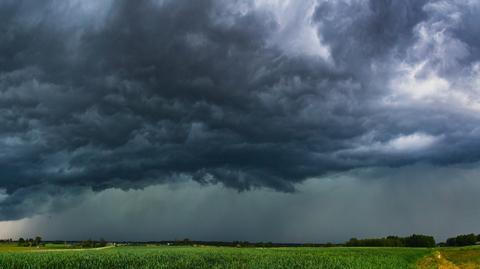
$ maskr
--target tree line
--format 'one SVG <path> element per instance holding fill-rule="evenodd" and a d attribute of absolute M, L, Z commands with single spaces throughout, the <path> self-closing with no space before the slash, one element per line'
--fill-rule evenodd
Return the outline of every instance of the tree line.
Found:
<path fill-rule="evenodd" d="M 480 242 L 480 234 L 476 235 L 472 233 L 472 234 L 463 235 L 459 235 L 455 237 L 449 238 L 447 240 L 445 244 L 447 246 L 465 246 L 474 245 Z"/>
<path fill-rule="evenodd" d="M 337 244 L 327 243 L 323 244 L 315 243 L 283 243 L 261 242 L 235 241 L 231 242 L 211 241 L 195 241 L 187 239 L 170 241 L 148 242 L 143 242 L 149 244 L 172 245 L 204 245 L 219 246 L 242 247 L 319 247 L 347 246 L 350 247 L 435 247 L 436 245 L 434 237 L 428 235 L 415 234 L 405 237 L 393 236 L 389 236 L 381 238 L 372 238 L 362 239 L 352 238 L 344 244 Z M 470 234 L 460 235 L 447 239 L 445 243 L 439 243 L 438 246 L 467 246 L 480 244 L 480 234 L 476 235 L 472 233 Z M 107 245 L 107 241 L 102 238 L 98 241 L 90 240 L 71 242 L 71 247 L 92 248 L 99 247 L 103 247 Z M 17 246 L 32 247 L 37 247 L 45 245 L 40 236 L 34 238 L 19 238 L 17 242 Z M 5 243 L 15 243 L 13 239 L 0 240 Z M 127 242 L 123 242 L 130 244 L 143 244 L 139 242 L 135 243 Z"/>
<path fill-rule="evenodd" d="M 346 242 L 345 246 L 356 247 L 364 246 L 369 247 L 435 247 L 436 245 L 435 241 L 433 236 L 412 234 L 414 235 L 406 237 L 390 236 L 382 238 L 360 239 L 353 238 Z"/>
<path fill-rule="evenodd" d="M 88 240 L 78 241 L 70 245 L 73 247 L 90 248 L 103 247 L 107 246 L 107 241 L 102 238 L 98 241 L 89 239 Z M 43 246 L 45 245 L 40 236 L 36 236 L 35 238 L 30 238 L 24 239 L 26 238 L 20 237 L 16 242 L 18 246 L 27 247 L 36 247 Z M 53 243 L 62 244 L 62 243 L 66 244 L 66 242 L 62 241 L 50 241 L 48 242 Z M 11 243 L 15 242 L 11 239 L 7 239 L 9 240 L 0 240 L 0 242 L 4 242 Z"/>
<path fill-rule="evenodd" d="M 42 238 L 39 236 L 34 237 L 36 238 L 31 238 L 25 239 L 21 237 L 18 240 L 17 245 L 19 246 L 23 246 L 30 247 L 37 246 L 37 247 L 41 245 L 42 243 Z"/>
<path fill-rule="evenodd" d="M 91 239 L 82 241 L 78 244 L 83 248 L 89 248 L 104 247 L 107 245 L 107 241 L 105 239 L 101 238 L 99 241 L 91 240 Z"/>

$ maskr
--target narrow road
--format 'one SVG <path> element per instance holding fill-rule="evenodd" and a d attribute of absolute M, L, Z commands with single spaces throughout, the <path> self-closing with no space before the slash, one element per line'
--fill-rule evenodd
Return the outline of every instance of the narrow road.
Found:
<path fill-rule="evenodd" d="M 448 260 L 438 251 L 436 251 L 435 254 L 437 260 L 438 268 L 441 269 L 460 269 L 460 268 Z"/>
<path fill-rule="evenodd" d="M 448 260 L 442 255 L 440 251 L 435 251 L 432 255 L 425 258 L 417 265 L 421 269 L 433 268 L 442 269 L 461 269 L 453 263 Z"/>

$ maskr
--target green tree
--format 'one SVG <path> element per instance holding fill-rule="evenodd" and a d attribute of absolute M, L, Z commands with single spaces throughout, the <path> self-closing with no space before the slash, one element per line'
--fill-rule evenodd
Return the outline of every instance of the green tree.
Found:
<path fill-rule="evenodd" d="M 413 235 L 406 238 L 405 239 L 405 245 L 408 247 L 435 247 L 435 241 L 433 237 L 432 236 L 420 235 L 413 234 Z"/>
<path fill-rule="evenodd" d="M 448 246 L 464 246 L 475 245 L 478 240 L 478 236 L 472 233 L 472 234 L 463 235 L 459 235 L 453 238 L 451 238 L 447 239 L 446 244 Z"/>
<path fill-rule="evenodd" d="M 36 236 L 34 240 L 34 241 L 35 246 L 40 246 L 41 242 L 42 242 L 42 238 L 40 236 Z"/>
<path fill-rule="evenodd" d="M 448 238 L 446 241 L 446 245 L 449 246 L 455 246 L 457 245 L 456 238 Z"/>
<path fill-rule="evenodd" d="M 345 244 L 348 246 L 358 246 L 360 244 L 358 239 L 356 238 L 352 238 Z"/>
<path fill-rule="evenodd" d="M 21 237 L 18 239 L 18 245 L 21 246 L 25 246 L 25 239 Z"/>

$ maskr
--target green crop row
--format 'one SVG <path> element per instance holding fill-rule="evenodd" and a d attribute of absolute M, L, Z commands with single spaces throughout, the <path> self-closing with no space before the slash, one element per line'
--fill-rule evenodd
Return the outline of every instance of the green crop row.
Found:
<path fill-rule="evenodd" d="M 266 249 L 248 248 L 200 247 L 119 247 L 106 250 L 43 252 L 0 253 L 0 269 L 19 268 L 27 268 L 31 269 L 44 268 L 52 269 L 69 268 L 75 269 L 92 268 L 100 269 L 105 268 L 125 269 L 134 268 L 167 268 L 171 269 L 196 268 L 206 269 L 217 268 L 247 268 L 257 269 L 266 268 L 270 269 L 281 268 L 327 268 L 331 269 L 342 268 L 362 269 L 367 268 L 414 268 L 415 263 L 421 258 L 428 254 L 432 251 L 425 249 L 407 249 L 399 248 L 393 249 L 381 248 L 270 248 Z"/>

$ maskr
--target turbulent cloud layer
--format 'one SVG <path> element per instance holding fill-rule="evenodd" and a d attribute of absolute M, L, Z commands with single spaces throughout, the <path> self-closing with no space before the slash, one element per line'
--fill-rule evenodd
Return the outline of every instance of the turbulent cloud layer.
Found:
<path fill-rule="evenodd" d="M 439 166 L 480 161 L 480 131 L 479 127 L 480 95 L 480 35 L 478 25 L 479 1 L 360 1 L 274 1 L 165 0 L 135 1 L 22 1 L 6 0 L 0 4 L 0 219 L 18 219 L 42 211 L 45 206 L 57 208 L 66 206 L 72 194 L 113 188 L 132 189 L 189 178 L 202 184 L 217 183 L 239 190 L 266 187 L 282 191 L 294 191 L 296 184 L 307 179 L 363 167 L 395 167 L 423 162 Z"/>
<path fill-rule="evenodd" d="M 80 197 L 81 202 L 60 212 L 42 215 L 18 221 L 0 223 L 0 238 L 32 237 L 39 235 L 52 240 L 83 240 L 87 238 L 97 239 L 146 241 L 184 239 L 232 241 L 236 240 L 286 242 L 344 242 L 353 237 L 368 238 L 395 234 L 405 236 L 417 233 L 433 235 L 439 241 L 458 234 L 477 232 L 480 224 L 480 209 L 477 202 L 480 188 L 478 163 L 473 165 L 459 165 L 439 168 L 426 165 L 417 165 L 398 168 L 366 169 L 356 170 L 319 180 L 314 178 L 298 184 L 296 193 L 277 192 L 265 189 L 257 189 L 247 192 L 240 192 L 217 185 L 202 186 L 192 181 L 186 181 L 150 186 L 142 190 L 109 190 L 82 193 Z"/>

